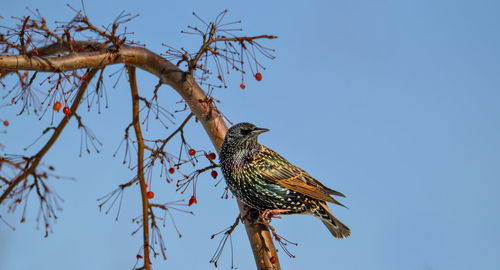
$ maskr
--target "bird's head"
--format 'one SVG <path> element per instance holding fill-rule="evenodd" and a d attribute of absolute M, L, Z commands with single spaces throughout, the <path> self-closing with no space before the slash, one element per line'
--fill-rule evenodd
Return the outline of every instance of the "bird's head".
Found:
<path fill-rule="evenodd" d="M 245 123 L 239 123 L 229 128 L 226 134 L 224 141 L 229 144 L 233 145 L 242 143 L 246 143 L 250 144 L 257 143 L 257 136 L 265 132 L 269 131 L 269 129 L 256 127 L 254 124 L 243 122 Z"/>

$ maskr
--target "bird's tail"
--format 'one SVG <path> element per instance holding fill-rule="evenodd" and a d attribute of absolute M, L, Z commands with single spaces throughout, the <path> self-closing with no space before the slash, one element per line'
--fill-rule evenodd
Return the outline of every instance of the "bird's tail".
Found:
<path fill-rule="evenodd" d="M 319 202 L 319 205 L 318 214 L 324 224 L 335 238 L 347 238 L 351 233 L 350 229 L 336 218 L 335 217 L 331 212 L 325 202 Z"/>

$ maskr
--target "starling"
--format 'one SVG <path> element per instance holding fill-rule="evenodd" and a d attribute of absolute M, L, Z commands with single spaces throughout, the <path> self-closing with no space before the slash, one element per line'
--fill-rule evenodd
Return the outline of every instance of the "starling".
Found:
<path fill-rule="evenodd" d="M 344 238 L 350 236 L 350 229 L 333 216 L 326 203 L 328 202 L 344 206 L 329 195 L 333 195 L 345 197 L 343 194 L 327 187 L 312 177 L 305 171 L 293 165 L 277 153 L 265 146 L 258 143 L 258 135 L 270 130 L 263 128 L 259 128 L 249 123 L 239 123 L 230 128 L 226 134 L 220 154 L 220 159 L 223 175 L 232 193 L 245 204 L 261 212 L 261 216 L 267 219 L 273 215 L 286 214 L 308 214 L 320 218 L 325 225 L 335 238 Z"/>

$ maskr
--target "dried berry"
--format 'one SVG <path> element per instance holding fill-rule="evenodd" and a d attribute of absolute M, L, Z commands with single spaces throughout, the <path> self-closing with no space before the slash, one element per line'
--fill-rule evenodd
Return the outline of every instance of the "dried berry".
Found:
<path fill-rule="evenodd" d="M 210 160 L 214 160 L 216 158 L 216 154 L 214 153 L 209 153 L 207 156 L 208 159 Z"/>
<path fill-rule="evenodd" d="M 197 202 L 195 195 L 194 195 L 190 198 L 188 206 L 189 205 L 190 207 L 193 203 L 196 204 Z"/>
<path fill-rule="evenodd" d="M 71 113 L 71 109 L 70 111 L 69 106 L 68 108 L 67 106 L 63 108 L 63 112 L 65 115 L 69 115 Z"/>
<path fill-rule="evenodd" d="M 261 81 L 262 79 L 262 74 L 258 72 L 258 73 L 255 74 L 255 77 L 257 81 Z"/>
<path fill-rule="evenodd" d="M 59 112 L 62 106 L 62 104 L 58 101 L 56 102 L 55 102 L 53 106 L 53 110 L 57 111 L 58 112 Z"/>

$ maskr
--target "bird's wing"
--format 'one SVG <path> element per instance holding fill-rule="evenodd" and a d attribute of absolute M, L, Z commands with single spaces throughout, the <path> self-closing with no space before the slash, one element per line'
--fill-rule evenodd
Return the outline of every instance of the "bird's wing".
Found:
<path fill-rule="evenodd" d="M 275 152 L 269 148 L 265 147 L 257 157 L 255 161 L 260 168 L 261 176 L 266 180 L 277 184 L 283 187 L 322 201 L 325 201 L 342 205 L 330 196 L 331 195 L 345 196 L 341 193 L 328 188 L 308 174 L 308 173 L 292 164 Z"/>

